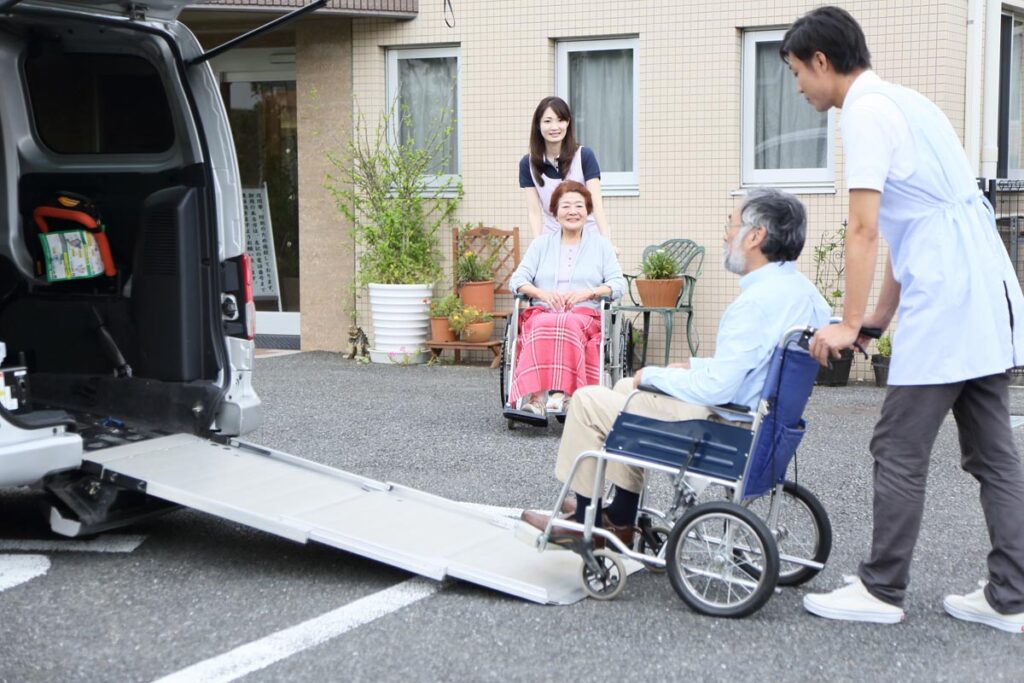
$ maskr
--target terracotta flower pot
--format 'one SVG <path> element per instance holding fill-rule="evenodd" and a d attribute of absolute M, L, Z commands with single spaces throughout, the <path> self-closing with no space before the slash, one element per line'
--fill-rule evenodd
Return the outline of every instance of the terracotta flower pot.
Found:
<path fill-rule="evenodd" d="M 494 320 L 489 321 L 473 323 L 466 326 L 462 333 L 462 341 L 473 343 L 489 341 L 493 333 L 494 327 Z"/>
<path fill-rule="evenodd" d="M 492 312 L 494 307 L 494 280 L 479 282 L 469 282 L 459 285 L 458 290 L 458 295 L 465 307 L 473 306 L 483 311 Z"/>
<path fill-rule="evenodd" d="M 431 317 L 431 341 L 440 342 L 454 342 L 457 338 L 455 333 L 450 329 L 447 317 Z"/>
<path fill-rule="evenodd" d="M 655 280 L 639 279 L 635 281 L 642 305 L 649 307 L 675 307 L 684 283 L 683 278 L 675 278 L 671 279 L 659 279 Z"/>

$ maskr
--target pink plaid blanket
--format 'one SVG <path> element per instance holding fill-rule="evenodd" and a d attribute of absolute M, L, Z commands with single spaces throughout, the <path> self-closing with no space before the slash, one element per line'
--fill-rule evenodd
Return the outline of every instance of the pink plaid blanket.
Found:
<path fill-rule="evenodd" d="M 570 397 L 578 387 L 600 383 L 600 355 L 601 333 L 600 313 L 588 307 L 577 307 L 570 312 L 554 313 L 541 306 L 532 306 L 520 314 L 520 330 L 517 341 L 518 353 L 509 399 L 513 402 L 530 393 L 547 390 L 560 390 Z"/>

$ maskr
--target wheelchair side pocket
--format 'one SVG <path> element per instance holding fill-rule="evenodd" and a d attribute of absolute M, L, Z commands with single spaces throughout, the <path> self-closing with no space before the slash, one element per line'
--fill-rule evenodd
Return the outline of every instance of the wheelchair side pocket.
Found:
<path fill-rule="evenodd" d="M 799 445 L 806 430 L 806 423 L 801 419 L 794 428 L 777 424 L 771 431 L 775 433 L 770 449 L 762 448 L 755 449 L 757 459 L 751 465 L 745 490 L 744 497 L 761 495 L 768 492 L 774 485 L 784 480 L 789 464 Z"/>

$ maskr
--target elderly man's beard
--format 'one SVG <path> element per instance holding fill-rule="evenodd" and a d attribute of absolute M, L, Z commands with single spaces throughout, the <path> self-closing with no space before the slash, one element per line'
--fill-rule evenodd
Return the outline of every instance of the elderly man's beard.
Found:
<path fill-rule="evenodd" d="M 727 245 L 723 257 L 723 267 L 730 272 L 739 275 L 743 275 L 746 270 L 746 258 L 744 254 L 737 249 L 734 248 L 736 241 Z"/>

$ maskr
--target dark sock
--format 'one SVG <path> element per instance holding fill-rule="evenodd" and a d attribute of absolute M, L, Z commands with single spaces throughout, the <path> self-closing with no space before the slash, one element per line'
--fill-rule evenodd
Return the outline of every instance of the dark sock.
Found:
<path fill-rule="evenodd" d="M 577 504 L 572 520 L 583 525 L 585 516 L 586 509 L 591 503 L 591 499 L 577 493 L 576 496 Z M 601 516 L 600 513 L 597 517 L 597 526 L 600 526 Z M 597 504 L 600 508 L 600 499 Z"/>
<path fill-rule="evenodd" d="M 634 493 L 616 486 L 614 492 L 614 496 L 609 506 L 605 509 L 605 513 L 609 521 L 616 526 L 627 525 L 632 525 L 635 521 L 639 503 L 639 493 Z"/>

